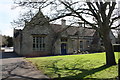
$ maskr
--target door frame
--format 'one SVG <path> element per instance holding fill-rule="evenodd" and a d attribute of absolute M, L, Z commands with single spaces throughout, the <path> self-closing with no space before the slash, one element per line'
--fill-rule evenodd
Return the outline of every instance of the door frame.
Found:
<path fill-rule="evenodd" d="M 67 53 L 67 43 L 61 43 L 61 53 L 62 55 L 66 55 Z"/>

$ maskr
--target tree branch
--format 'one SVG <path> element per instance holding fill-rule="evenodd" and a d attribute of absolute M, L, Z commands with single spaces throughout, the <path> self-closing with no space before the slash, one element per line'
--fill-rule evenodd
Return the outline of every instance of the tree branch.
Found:
<path fill-rule="evenodd" d="M 120 15 L 117 17 L 112 18 L 112 20 L 109 26 L 110 28 L 114 22 L 119 19 L 120 19 Z"/>
<path fill-rule="evenodd" d="M 119 25 L 115 27 L 111 27 L 111 29 L 115 29 L 119 27 L 120 27 L 120 23 Z"/>
<path fill-rule="evenodd" d="M 68 16 L 71 16 L 73 14 L 71 13 L 67 13 L 64 15 L 62 15 L 50 20 L 49 21 L 49 22 L 54 21 L 61 18 Z"/>
<path fill-rule="evenodd" d="M 94 17 L 98 20 L 97 13 L 97 12 L 93 11 L 97 9 L 94 9 L 94 7 L 90 2 L 87 2 L 87 4 Z M 93 8 L 92 8 L 92 7 L 93 7 Z"/>
<path fill-rule="evenodd" d="M 110 2 L 105 2 L 103 5 L 103 2 L 100 2 L 100 9 L 99 9 L 103 22 L 106 22 L 106 9 L 108 4 L 110 4 Z"/>
<path fill-rule="evenodd" d="M 97 27 L 93 24 L 84 19 L 81 15 L 68 5 L 64 2 L 60 0 L 59 1 L 72 11 L 74 13 L 77 15 L 78 15 L 79 18 L 84 21 L 88 24 L 94 28 L 92 29 L 97 29 Z"/>
<path fill-rule="evenodd" d="M 107 18 L 109 20 L 110 19 L 114 9 L 116 4 L 116 2 L 112 2 L 112 6 L 109 7 L 109 10 Z"/>

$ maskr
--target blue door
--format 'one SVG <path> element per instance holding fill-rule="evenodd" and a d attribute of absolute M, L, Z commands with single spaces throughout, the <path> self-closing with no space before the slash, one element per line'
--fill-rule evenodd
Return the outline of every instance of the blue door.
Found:
<path fill-rule="evenodd" d="M 67 53 L 67 44 L 66 43 L 62 43 L 61 46 L 61 53 L 62 55 L 66 55 Z"/>

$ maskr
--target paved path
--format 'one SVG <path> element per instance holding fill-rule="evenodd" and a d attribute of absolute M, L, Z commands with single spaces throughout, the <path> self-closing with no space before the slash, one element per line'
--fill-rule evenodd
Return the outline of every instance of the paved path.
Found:
<path fill-rule="evenodd" d="M 2 54 L 2 80 L 48 80 L 48 77 L 44 75 L 30 64 L 30 63 L 25 60 L 24 57 L 21 57 L 15 54 L 16 53 L 8 52 L 4 52 L 6 53 L 0 53 L 1 54 Z"/>

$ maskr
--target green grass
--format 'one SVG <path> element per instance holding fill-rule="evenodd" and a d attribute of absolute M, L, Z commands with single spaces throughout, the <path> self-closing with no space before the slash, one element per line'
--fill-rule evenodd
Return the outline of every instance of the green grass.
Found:
<path fill-rule="evenodd" d="M 105 66 L 105 53 L 96 53 L 94 54 L 75 55 L 71 55 L 59 56 L 41 57 L 33 58 L 28 58 L 26 59 L 33 63 L 36 67 L 46 75 L 50 77 L 51 78 L 57 78 L 57 80 L 66 80 L 71 79 L 71 80 L 75 79 L 73 80 L 89 79 L 89 80 L 93 79 L 97 80 L 96 79 L 100 80 L 98 79 L 109 79 L 116 78 L 118 75 L 118 66 L 116 65 L 112 66 L 108 67 L 110 66 Z M 118 64 L 118 52 L 115 52 L 116 61 Z"/>

